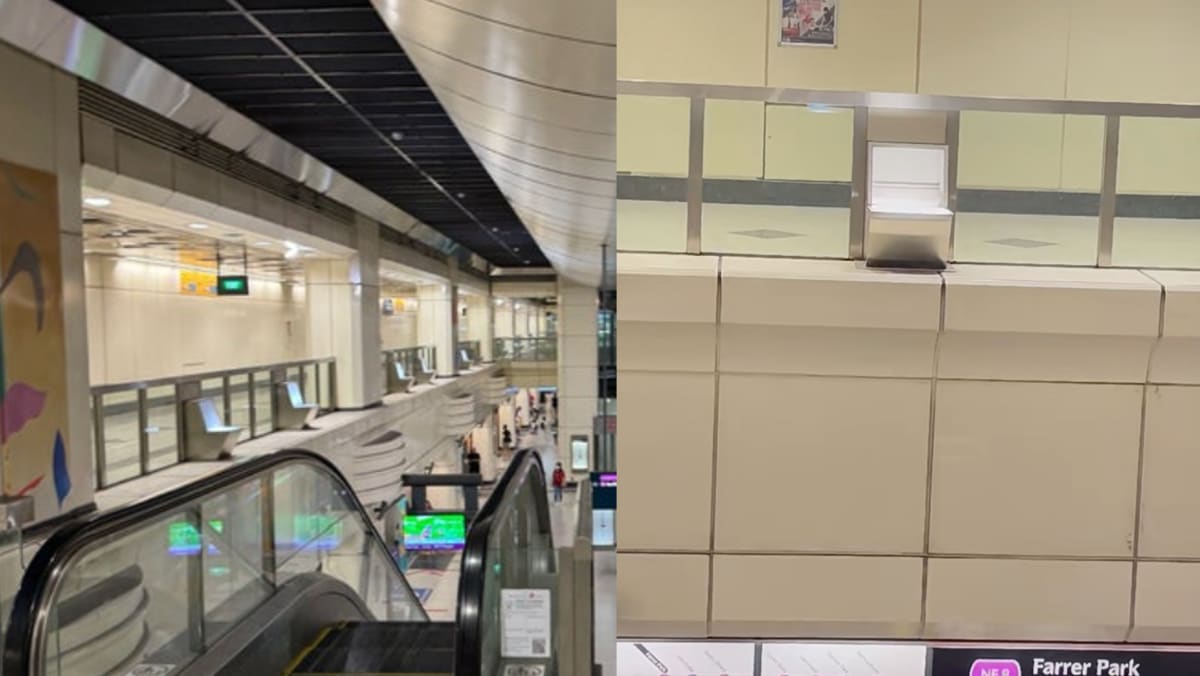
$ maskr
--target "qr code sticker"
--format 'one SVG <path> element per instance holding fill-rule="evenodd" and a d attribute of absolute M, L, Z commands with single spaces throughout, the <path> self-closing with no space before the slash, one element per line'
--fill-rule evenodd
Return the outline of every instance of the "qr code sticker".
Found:
<path fill-rule="evenodd" d="M 532 639 L 531 644 L 532 652 L 536 655 L 547 655 L 548 653 L 545 639 Z"/>

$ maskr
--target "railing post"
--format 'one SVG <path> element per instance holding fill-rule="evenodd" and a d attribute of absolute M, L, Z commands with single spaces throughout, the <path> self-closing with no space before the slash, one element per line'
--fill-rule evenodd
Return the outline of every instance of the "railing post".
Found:
<path fill-rule="evenodd" d="M 187 509 L 187 519 L 196 530 L 200 544 L 200 551 L 194 556 L 188 557 L 186 567 L 187 573 L 187 612 L 189 645 L 197 655 L 205 650 L 204 605 L 204 557 L 205 541 L 203 530 L 202 509 L 199 504 Z"/>
<path fill-rule="evenodd" d="M 261 539 L 263 568 L 264 576 L 273 589 L 277 586 L 277 557 L 275 535 L 275 514 L 274 471 L 268 473 L 260 479 L 260 490 L 262 497 L 261 522 Z"/>
<path fill-rule="evenodd" d="M 148 432 L 147 389 L 143 387 L 138 389 L 137 394 L 137 403 L 139 427 L 139 433 L 138 438 L 139 450 L 140 476 L 149 473 L 149 443 Z"/>
<path fill-rule="evenodd" d="M 103 395 L 92 394 L 93 435 L 95 450 L 97 486 L 102 489 L 106 487 L 108 483 L 107 460 L 107 450 L 105 445 L 103 399 Z"/>
<path fill-rule="evenodd" d="M 255 377 L 255 373 L 252 371 L 247 374 L 247 400 L 249 409 L 248 414 L 249 433 L 249 438 L 253 439 L 257 437 L 257 418 Z"/>

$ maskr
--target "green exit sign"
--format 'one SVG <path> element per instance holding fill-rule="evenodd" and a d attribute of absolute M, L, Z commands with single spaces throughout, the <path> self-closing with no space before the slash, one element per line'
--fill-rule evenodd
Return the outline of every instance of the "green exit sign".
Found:
<path fill-rule="evenodd" d="M 248 278 L 244 275 L 223 275 L 218 277 L 217 282 L 217 292 L 219 296 L 230 295 L 237 295 L 244 296 L 249 295 Z"/>

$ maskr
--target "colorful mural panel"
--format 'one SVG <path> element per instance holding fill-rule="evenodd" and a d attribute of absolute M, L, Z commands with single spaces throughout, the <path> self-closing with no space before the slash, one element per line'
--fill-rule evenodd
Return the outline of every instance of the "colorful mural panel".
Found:
<path fill-rule="evenodd" d="M 0 161 L 0 467 L 4 497 L 32 496 L 40 512 L 47 503 L 61 507 L 73 488 L 67 464 L 67 396 L 62 283 L 56 178 L 51 174 Z"/>

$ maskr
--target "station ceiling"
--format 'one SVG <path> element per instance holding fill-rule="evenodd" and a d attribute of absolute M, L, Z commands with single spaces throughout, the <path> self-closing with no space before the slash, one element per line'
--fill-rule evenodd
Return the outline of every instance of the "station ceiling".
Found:
<path fill-rule="evenodd" d="M 368 0 L 59 0 L 60 4 L 299 147 L 500 267 L 543 267 L 549 264 L 545 255 L 397 41 Z"/>

